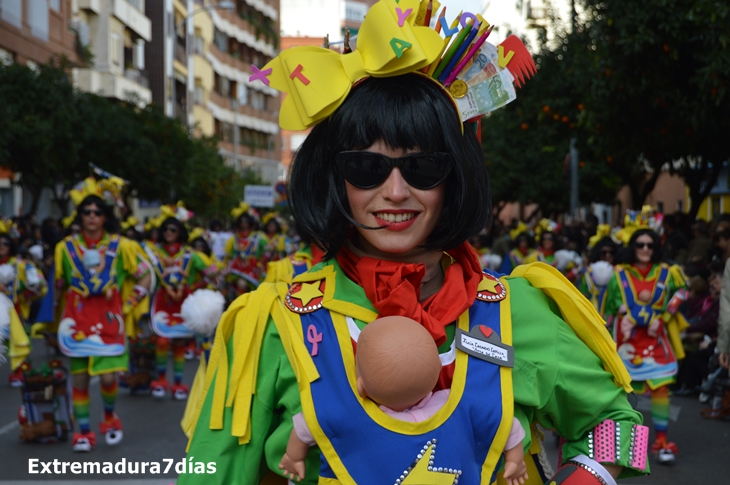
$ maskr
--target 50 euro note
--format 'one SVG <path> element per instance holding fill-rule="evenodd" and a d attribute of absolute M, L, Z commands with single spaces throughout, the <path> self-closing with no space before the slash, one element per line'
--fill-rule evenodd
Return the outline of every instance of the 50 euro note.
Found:
<path fill-rule="evenodd" d="M 488 77 L 483 70 L 471 82 L 467 82 L 468 88 L 466 95 L 461 98 L 457 98 L 456 102 L 463 120 L 467 120 L 493 111 L 502 107 L 516 99 L 516 93 L 513 84 L 513 78 L 511 74 L 507 69 L 502 70 L 496 70 L 494 75 Z"/>

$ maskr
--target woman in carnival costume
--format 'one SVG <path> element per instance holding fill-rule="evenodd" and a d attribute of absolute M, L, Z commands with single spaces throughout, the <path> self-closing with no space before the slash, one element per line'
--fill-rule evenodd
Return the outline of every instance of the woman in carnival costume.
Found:
<path fill-rule="evenodd" d="M 151 383 L 152 395 L 157 398 L 164 398 L 170 388 L 174 400 L 188 399 L 189 387 L 182 383 L 187 342 L 194 334 L 181 318 L 181 307 L 188 296 L 197 289 L 206 287 L 209 279 L 218 272 L 205 255 L 197 252 L 188 245 L 188 233 L 182 221 L 173 215 L 181 211 L 174 212 L 167 207 L 163 207 L 163 211 L 170 210 L 160 227 L 161 241 L 152 247 L 156 257 L 154 264 L 156 276 L 159 283 L 152 302 L 151 319 L 153 329 L 157 336 L 156 345 L 157 379 Z M 171 387 L 166 378 L 169 350 L 172 345 L 174 382 Z"/>
<path fill-rule="evenodd" d="M 554 269 L 542 264 L 522 266 L 505 280 L 483 271 L 467 240 L 486 226 L 491 212 L 485 162 L 474 132 L 464 126 L 450 94 L 434 80 L 417 72 L 437 60 L 444 42 L 432 29 L 415 25 L 417 0 L 382 0 L 370 8 L 359 33 L 358 50 L 344 55 L 313 47 L 287 49 L 261 70 L 274 87 L 288 91 L 279 119 L 283 128 L 299 129 L 314 125 L 292 164 L 289 201 L 300 232 L 327 248 L 326 260 L 293 280 L 293 285 L 266 283 L 233 303 L 220 322 L 189 447 L 192 469 L 215 460 L 217 471 L 213 475 L 183 474 L 177 483 L 260 483 L 267 468 L 275 473 L 292 430 L 292 417 L 301 411 L 316 443 L 306 458 L 305 484 L 459 483 L 464 484 L 493 483 L 514 416 L 526 430 L 533 421 L 555 429 L 567 439 L 562 449 L 563 466 L 553 479 L 557 483 L 613 483 L 613 476 L 646 473 L 646 429 L 626 399 L 630 381 L 596 310 Z M 412 318 L 426 328 L 436 343 L 443 366 L 435 390 L 452 389 L 445 406 L 425 422 L 405 423 L 390 418 L 356 392 L 354 349 L 361 329 L 377 318 L 398 315 Z M 531 456 L 528 474 L 543 482 Z M 529 433 L 522 444 L 527 451 L 532 445 Z"/>
<path fill-rule="evenodd" d="M 21 322 L 25 324 L 29 316 L 32 302 L 45 296 L 47 292 L 47 285 L 44 276 L 33 263 L 18 257 L 16 245 L 8 232 L 10 228 L 2 221 L 0 221 L 0 292 L 7 296 Z M 27 337 L 19 334 L 17 328 L 11 335 L 10 331 L 11 327 L 7 325 L 7 334 L 0 333 L 0 343 L 4 340 L 10 341 L 12 370 L 8 377 L 8 381 L 11 387 L 21 387 L 23 383 L 23 372 L 21 368 L 22 358 L 18 359 L 18 350 L 27 355 L 31 349 L 26 343 Z M 3 308 L 3 312 L 9 311 Z"/>
<path fill-rule="evenodd" d="M 614 335 L 619 353 L 631 375 L 633 388 L 638 393 L 651 392 L 652 418 L 655 434 L 655 440 L 651 448 L 660 464 L 673 464 L 678 450 L 674 443 L 667 441 L 667 428 L 669 416 L 669 385 L 674 383 L 678 368 L 678 361 L 685 357 L 679 332 L 689 326 L 677 308 L 681 299 L 682 291 L 687 285 L 682 270 L 677 266 L 670 266 L 660 261 L 661 247 L 659 234 L 646 226 L 634 231 L 628 243 L 630 258 L 629 263 L 617 265 L 614 277 L 610 280 L 606 296 L 605 315 L 614 317 Z"/>
<path fill-rule="evenodd" d="M 125 338 L 125 327 L 133 325 L 136 313 L 148 311 L 145 304 L 150 282 L 150 269 L 139 244 L 118 235 L 119 225 L 111 207 L 101 196 L 117 190 L 113 184 L 88 178 L 84 181 L 82 189 L 72 191 L 70 195 L 77 206 L 77 221 L 81 228 L 80 234 L 68 236 L 56 246 L 55 263 L 56 291 L 63 308 L 58 330 L 59 349 L 70 358 L 70 368 L 73 375 L 73 411 L 80 430 L 73 435 L 73 451 L 90 451 L 96 446 L 96 434 L 90 429 L 89 414 L 89 376 L 100 376 L 101 390 L 104 407 L 100 430 L 109 445 L 117 445 L 123 437 L 121 421 L 114 410 L 118 390 L 117 373 L 127 370 L 128 360 Z"/>
<path fill-rule="evenodd" d="M 525 263 L 527 258 L 531 258 L 534 254 L 535 250 L 531 248 L 531 239 L 525 228 L 525 231 L 521 232 L 515 236 L 514 241 L 515 246 L 507 255 L 504 259 L 500 268 L 500 273 L 509 274 L 518 266 Z"/>
<path fill-rule="evenodd" d="M 266 238 L 266 244 L 263 259 L 263 264 L 265 265 L 273 261 L 277 261 L 286 258 L 289 253 L 290 243 L 285 232 L 285 225 L 276 212 L 271 212 L 264 215 L 261 221 L 264 228 L 264 234 Z"/>
<path fill-rule="evenodd" d="M 614 268 L 617 257 L 617 246 L 613 239 L 605 233 L 599 231 L 596 236 L 592 237 L 589 243 L 589 250 L 590 264 L 586 269 L 582 276 L 580 284 L 580 290 L 591 302 L 598 312 L 603 316 L 605 312 L 606 299 L 608 284 L 613 276 Z"/>
<path fill-rule="evenodd" d="M 227 242 L 225 246 L 225 263 L 227 267 L 227 281 L 230 286 L 231 299 L 237 296 L 257 288 L 263 276 L 262 260 L 266 246 L 266 237 L 257 230 L 257 216 L 247 203 L 242 202 L 239 206 L 233 209 L 231 213 L 234 218 L 234 225 L 235 233 Z"/>

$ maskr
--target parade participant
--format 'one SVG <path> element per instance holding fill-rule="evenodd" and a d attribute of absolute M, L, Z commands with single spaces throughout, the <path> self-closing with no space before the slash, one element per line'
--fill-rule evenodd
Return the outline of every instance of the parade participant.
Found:
<path fill-rule="evenodd" d="M 617 249 L 616 245 L 610 237 L 603 237 L 599 241 L 592 245 L 590 252 L 590 264 L 584 273 L 581 279 L 580 291 L 588 298 L 597 310 L 599 314 L 604 315 L 608 283 L 613 276 L 614 267 Z"/>
<path fill-rule="evenodd" d="M 123 437 L 121 422 L 114 409 L 117 395 L 117 372 L 126 370 L 128 363 L 125 339 L 125 321 L 132 319 L 136 308 L 145 298 L 150 285 L 149 267 L 138 244 L 117 235 L 119 224 L 110 207 L 100 196 L 104 191 L 100 183 L 89 177 L 84 183 L 82 189 L 72 191 L 70 195 L 77 206 L 78 220 L 81 230 L 79 234 L 66 237 L 56 248 L 55 264 L 56 294 L 64 307 L 58 330 L 58 343 L 62 352 L 70 358 L 70 368 L 73 375 L 73 410 L 80 431 L 73 434 L 73 451 L 91 451 L 96 445 L 96 434 L 90 430 L 89 413 L 89 376 L 100 376 L 104 412 L 99 428 L 109 445 L 117 445 Z"/>
<path fill-rule="evenodd" d="M 660 464 L 671 464 L 676 460 L 677 448 L 673 442 L 667 441 L 667 429 L 669 414 L 669 398 L 668 385 L 674 383 L 678 368 L 677 361 L 685 356 L 679 334 L 688 325 L 672 301 L 678 290 L 687 286 L 681 268 L 660 262 L 661 247 L 659 235 L 647 227 L 635 231 L 629 240 L 630 262 L 616 266 L 615 276 L 610 280 L 606 296 L 605 315 L 616 317 L 614 332 L 619 354 L 623 360 L 632 378 L 632 385 L 637 393 L 650 392 L 652 403 L 652 418 L 655 434 L 655 440 L 651 448 Z"/>
<path fill-rule="evenodd" d="M 139 220 L 133 216 L 129 216 L 125 221 L 121 223 L 121 227 L 124 237 L 138 242 L 142 239 L 141 235 L 137 230 L 137 225 L 139 224 Z"/>
<path fill-rule="evenodd" d="M 450 394 L 450 388 L 432 392 L 438 380 L 442 367 L 437 347 L 430 333 L 416 321 L 405 317 L 395 316 L 376 319 L 364 327 L 359 335 L 355 363 L 355 371 L 358 393 L 362 398 L 374 401 L 384 413 L 398 420 L 415 423 L 425 421 L 442 409 Z M 302 480 L 305 474 L 305 459 L 311 446 L 316 444 L 301 412 L 293 417 L 293 429 L 289 439 L 286 453 L 278 466 L 288 478 Z M 512 426 L 505 450 L 505 468 L 504 477 L 509 485 L 522 484 L 527 477 L 521 442 L 526 433 L 517 419 L 513 418 Z"/>
<path fill-rule="evenodd" d="M 444 41 L 427 27 L 415 26 L 416 0 L 381 0 L 370 8 L 359 34 L 357 51 L 343 55 L 313 47 L 287 49 L 269 64 L 272 86 L 284 89 L 299 75 L 308 76 L 312 96 L 333 94 L 333 102 L 310 103 L 310 91 L 291 88 L 278 117 L 282 126 L 315 125 L 298 152 L 291 168 L 289 202 L 300 233 L 327 247 L 326 260 L 287 284 L 262 284 L 258 290 L 235 300 L 220 322 L 206 378 L 206 388 L 189 446 L 190 460 L 216 461 L 217 471 L 211 475 L 181 474 L 178 483 L 260 483 L 266 466 L 276 473 L 292 430 L 292 417 L 301 411 L 318 446 L 307 454 L 305 483 L 361 484 L 457 482 L 462 485 L 494 482 L 514 416 L 526 430 L 533 421 L 555 429 L 567 440 L 562 448 L 563 466 L 556 483 L 613 483 L 613 476 L 646 473 L 645 438 L 640 416 L 626 401 L 630 381 L 599 316 L 588 302 L 556 270 L 542 264 L 521 267 L 505 280 L 483 271 L 467 240 L 486 226 L 491 213 L 487 175 L 482 150 L 470 126 L 465 127 L 447 91 L 433 79 L 417 72 L 437 59 Z M 439 350 L 442 367 L 435 390 L 451 389 L 444 411 L 421 423 L 405 423 L 392 419 L 356 392 L 355 349 L 361 330 L 378 317 L 403 316 L 417 320 L 430 333 Z M 354 77 L 360 83 L 340 96 L 333 83 Z M 400 57 L 392 54 L 394 35 L 411 45 Z M 360 72 L 366 59 L 386 63 Z M 522 446 L 529 450 L 531 439 L 526 436 Z M 488 347 L 496 354 L 479 352 Z"/>
<path fill-rule="evenodd" d="M 503 261 L 500 270 L 501 273 L 505 274 L 509 274 L 518 266 L 525 263 L 528 258 L 532 259 L 535 252 L 531 247 L 531 239 L 526 231 L 516 235 L 515 242 L 515 248 L 510 251 Z"/>
<path fill-rule="evenodd" d="M 47 291 L 46 279 L 33 263 L 18 257 L 15 243 L 8 233 L 7 227 L 0 220 L 0 290 L 12 303 L 18 316 L 23 324 L 27 324 L 32 302 L 44 296 Z M 20 365 L 21 361 L 13 360 L 13 368 L 8 377 L 8 381 L 11 387 L 22 387 L 23 377 Z M 0 335 L 0 340 L 9 339 L 10 335 Z"/>
<path fill-rule="evenodd" d="M 265 266 L 269 262 L 287 258 L 290 244 L 277 212 L 270 212 L 262 217 L 262 222 L 264 226 L 264 233 L 266 242 L 262 261 Z"/>
<path fill-rule="evenodd" d="M 263 276 L 262 261 L 266 244 L 266 239 L 257 229 L 257 219 L 255 214 L 247 203 L 243 202 L 230 212 L 234 218 L 235 235 L 227 241 L 225 248 L 225 263 L 228 271 L 227 278 L 229 285 L 229 300 L 237 296 L 257 288 Z"/>
<path fill-rule="evenodd" d="M 194 337 L 193 331 L 185 325 L 180 314 L 181 307 L 186 298 L 197 288 L 205 288 L 208 284 L 207 278 L 215 275 L 218 269 L 211 265 L 206 256 L 199 253 L 187 245 L 188 233 L 183 223 L 176 217 L 167 215 L 160 228 L 162 241 L 152 247 L 156 254 L 155 271 L 159 287 L 155 293 L 152 304 L 152 328 L 157 335 L 156 344 L 157 379 L 151 382 L 152 395 L 157 398 L 164 398 L 169 388 L 173 398 L 177 400 L 187 400 L 189 387 L 182 382 L 187 344 L 188 339 Z M 167 380 L 168 355 L 171 347 L 173 355 L 173 371 L 174 379 L 172 387 Z"/>
<path fill-rule="evenodd" d="M 539 234 L 538 246 L 537 250 L 525 258 L 524 263 L 538 262 L 542 262 L 555 267 L 555 254 L 557 247 L 557 238 L 554 232 L 550 231 L 544 231 Z"/>

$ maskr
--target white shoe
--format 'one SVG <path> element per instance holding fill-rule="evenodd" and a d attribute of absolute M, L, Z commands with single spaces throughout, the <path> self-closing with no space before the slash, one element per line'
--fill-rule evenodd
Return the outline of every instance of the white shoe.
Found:
<path fill-rule="evenodd" d="M 667 448 L 663 448 L 657 452 L 656 457 L 658 463 L 664 465 L 672 465 L 676 462 L 676 457 L 673 451 Z"/>

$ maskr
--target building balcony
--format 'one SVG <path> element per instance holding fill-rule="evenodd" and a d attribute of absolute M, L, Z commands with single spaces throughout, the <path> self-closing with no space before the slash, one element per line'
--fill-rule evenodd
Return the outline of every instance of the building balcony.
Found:
<path fill-rule="evenodd" d="M 257 110 L 253 109 L 251 106 L 239 104 L 238 113 L 241 117 L 254 118 L 278 126 L 278 114 L 272 112 Z M 230 112 L 231 119 L 235 111 L 233 111 L 230 98 L 225 97 L 214 91 L 210 91 L 208 94 L 209 103 L 214 104 L 217 108 Z M 271 132 L 270 130 L 265 130 L 261 129 L 260 131 Z M 224 119 L 219 116 L 215 116 L 219 119 Z M 245 126 L 251 128 L 256 128 L 253 126 Z M 244 126 L 239 123 L 240 126 Z"/>
<path fill-rule="evenodd" d="M 227 53 L 221 52 L 214 44 L 210 44 L 206 57 L 211 64 L 215 72 L 220 76 L 224 77 L 241 84 L 265 93 L 271 96 L 278 96 L 279 92 L 259 82 L 249 82 L 250 72 L 250 64 L 247 64 Z"/>
<path fill-rule="evenodd" d="M 78 0 L 78 8 L 81 10 L 89 10 L 99 15 L 101 12 L 102 7 L 101 4 L 101 0 Z"/>
<path fill-rule="evenodd" d="M 211 18 L 215 27 L 230 37 L 271 57 L 275 57 L 277 53 L 273 45 L 262 39 L 257 39 L 255 27 L 242 19 L 238 14 L 224 11 L 211 10 Z"/>
<path fill-rule="evenodd" d="M 144 88 L 149 88 L 149 83 L 148 79 L 143 72 L 136 69 L 125 69 L 124 73 L 124 77 L 138 84 Z"/>
<path fill-rule="evenodd" d="M 146 78 L 140 74 L 138 76 L 131 73 L 132 70 L 127 70 L 124 75 L 120 75 L 107 72 L 100 72 L 92 69 L 80 68 L 73 70 L 74 81 L 78 88 L 84 91 L 98 94 L 105 97 L 121 100 L 127 99 L 130 95 L 137 96 L 140 107 L 149 104 L 152 100 L 151 91 L 146 86 L 141 84 L 141 82 L 146 82 Z M 129 79 L 133 77 L 136 79 Z"/>
<path fill-rule="evenodd" d="M 175 59 L 182 63 L 182 64 L 187 65 L 187 55 L 185 45 L 176 40 L 174 43 L 174 55 Z"/>
<path fill-rule="evenodd" d="M 129 28 L 135 32 L 147 42 L 151 42 L 151 21 L 144 13 L 137 8 L 128 0 L 113 0 L 113 7 L 112 14 Z"/>

